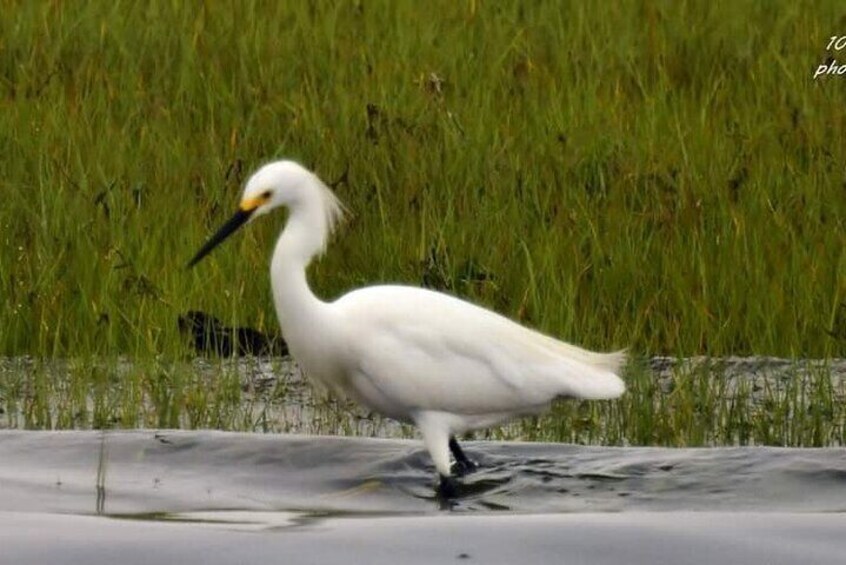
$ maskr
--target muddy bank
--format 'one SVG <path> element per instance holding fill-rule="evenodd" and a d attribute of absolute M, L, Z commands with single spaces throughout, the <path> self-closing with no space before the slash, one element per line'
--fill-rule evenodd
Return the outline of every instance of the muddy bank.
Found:
<path fill-rule="evenodd" d="M 415 429 L 381 417 L 343 399 L 325 396 L 311 385 L 290 357 L 221 360 L 199 359 L 181 362 L 134 363 L 126 359 L 76 361 L 21 358 L 0 358 L 0 428 L 182 427 L 399 438 L 415 437 Z M 763 357 L 682 359 L 658 357 L 647 360 L 634 360 L 626 375 L 631 389 L 625 399 L 637 399 L 639 411 L 645 414 L 651 409 L 670 410 L 665 406 L 678 388 L 687 389 L 689 409 L 699 409 L 693 404 L 702 400 L 727 413 L 729 431 L 711 431 L 713 438 L 690 443 L 807 445 L 810 439 L 796 440 L 809 426 L 798 425 L 798 431 L 785 437 L 747 437 L 752 418 L 780 412 L 801 414 L 816 407 L 823 426 L 812 445 L 838 445 L 843 443 L 843 414 L 839 408 L 846 400 L 846 360 L 793 360 Z M 627 444 L 628 440 L 597 438 L 590 431 L 541 436 L 517 422 L 490 432 L 479 433 L 476 438 L 543 439 L 578 443 Z M 637 437 L 631 443 L 670 443 Z M 777 426 L 778 422 L 760 421 L 758 427 Z"/>

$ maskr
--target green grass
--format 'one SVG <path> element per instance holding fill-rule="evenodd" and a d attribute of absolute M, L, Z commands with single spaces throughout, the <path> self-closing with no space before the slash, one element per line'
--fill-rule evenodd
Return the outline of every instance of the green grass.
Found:
<path fill-rule="evenodd" d="M 228 323 L 275 330 L 266 263 L 283 216 L 256 223 L 192 271 L 183 266 L 214 228 L 234 211 L 244 179 L 260 164 L 276 157 L 297 158 L 333 184 L 354 215 L 309 277 L 319 295 L 329 298 L 361 285 L 382 282 L 425 283 L 476 301 L 548 333 L 596 349 L 629 347 L 640 356 L 760 354 L 821 358 L 846 356 L 846 176 L 846 77 L 811 78 L 826 57 L 846 58 L 824 48 L 846 15 L 840 2 L 447 2 L 390 2 L 154 2 L 6 2 L 0 29 L 0 356 L 70 359 L 79 366 L 57 383 L 43 371 L 5 377 L 0 398 L 26 427 L 188 426 L 251 429 L 255 424 L 240 406 L 238 381 L 222 372 L 211 380 L 191 373 L 182 361 L 190 353 L 177 331 L 176 315 L 190 309 L 206 310 Z M 648 395 L 649 376 L 641 376 L 620 403 L 563 406 L 552 416 L 563 424 L 557 439 L 678 445 L 757 442 L 802 445 L 842 442 L 843 414 L 824 389 L 774 393 L 766 410 L 737 408 L 708 378 L 685 380 L 672 394 Z M 131 358 L 129 372 L 89 360 Z M 565 432 L 600 420 L 596 438 Z M 520 437 L 551 439 L 525 421 Z"/>
<path fill-rule="evenodd" d="M 263 432 L 297 432 L 362 436 L 413 437 L 415 429 L 382 419 L 346 401 L 317 397 L 304 382 L 284 377 L 269 381 L 261 366 L 249 361 L 239 365 L 226 361 L 202 364 L 179 362 L 153 362 L 132 364 L 125 361 L 65 363 L 15 360 L 0 366 L 0 427 L 35 429 L 200 428 Z M 535 441 L 562 441 L 580 444 L 684 446 L 753 445 L 818 447 L 846 445 L 846 381 L 833 375 L 822 365 L 810 370 L 790 370 L 763 378 L 737 377 L 717 366 L 679 367 L 659 379 L 643 363 L 634 362 L 626 377 L 630 389 L 621 399 L 609 402 L 559 401 L 547 415 L 526 418 L 486 432 L 479 432 L 473 437 Z M 285 367 L 276 366 L 274 372 L 283 376 Z"/>
<path fill-rule="evenodd" d="M 282 218 L 262 221 L 191 272 L 182 268 L 207 235 L 234 210 L 245 175 L 268 159 L 285 156 L 301 160 L 331 182 L 355 215 L 310 277 L 319 294 L 329 298 L 359 285 L 383 281 L 421 282 L 424 278 L 555 335 L 595 348 L 629 347 L 640 353 L 725 355 L 751 353 L 822 357 L 846 354 L 846 268 L 844 171 L 846 91 L 842 77 L 811 79 L 843 11 L 841 4 L 638 2 L 442 2 L 435 8 L 416 2 L 187 3 L 157 1 L 138 3 L 7 2 L 0 28 L 0 131 L 0 354 L 48 356 L 125 355 L 141 358 L 182 353 L 175 317 L 186 308 L 206 309 L 229 321 L 272 329 L 275 325 L 266 274 L 268 254 Z"/>

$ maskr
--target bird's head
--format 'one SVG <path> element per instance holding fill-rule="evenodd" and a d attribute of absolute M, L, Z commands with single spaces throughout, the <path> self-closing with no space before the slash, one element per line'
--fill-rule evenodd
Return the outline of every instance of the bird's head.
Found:
<path fill-rule="evenodd" d="M 197 253 L 188 264 L 189 268 L 197 263 L 239 228 L 255 218 L 283 206 L 294 209 L 306 202 L 323 213 L 319 214 L 325 221 L 322 230 L 327 236 L 344 213 L 340 203 L 326 186 L 310 171 L 294 161 L 283 160 L 267 164 L 252 175 L 247 182 L 237 211 L 209 240 Z"/>
<path fill-rule="evenodd" d="M 261 168 L 250 177 L 244 189 L 239 208 L 240 212 L 248 215 L 248 219 L 255 218 L 281 206 L 292 207 L 308 193 L 310 185 L 317 181 L 315 175 L 298 163 L 291 161 L 278 161 L 266 165 Z"/>

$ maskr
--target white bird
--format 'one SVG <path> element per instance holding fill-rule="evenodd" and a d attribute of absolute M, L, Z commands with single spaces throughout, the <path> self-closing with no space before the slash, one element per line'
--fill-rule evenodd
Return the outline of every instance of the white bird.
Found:
<path fill-rule="evenodd" d="M 494 312 L 442 293 L 415 287 L 395 285 L 372 286 L 352 291 L 332 302 L 324 302 L 314 295 L 308 284 L 306 270 L 311 260 L 325 250 L 328 240 L 343 215 L 343 207 L 331 190 L 314 174 L 294 161 L 278 161 L 263 166 L 248 180 L 237 212 L 200 250 L 188 265 L 193 266 L 241 225 L 282 205 L 289 209 L 289 218 L 276 244 L 271 263 L 272 290 L 278 318 L 290 352 L 308 376 L 332 390 L 386 416 L 418 427 L 440 477 L 440 493 L 453 497 L 456 486 L 451 473 L 449 452 L 455 457 L 458 475 L 475 468 L 454 437 L 472 430 L 490 427 L 512 418 L 544 411 L 555 398 L 610 399 L 621 396 L 626 387 L 618 375 L 626 356 L 624 351 L 597 354 L 521 326 Z"/>

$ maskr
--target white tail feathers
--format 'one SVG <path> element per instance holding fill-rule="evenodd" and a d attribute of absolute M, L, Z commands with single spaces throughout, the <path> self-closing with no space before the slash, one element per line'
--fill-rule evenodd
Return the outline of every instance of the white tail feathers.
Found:
<path fill-rule="evenodd" d="M 610 353 L 595 353 L 577 348 L 568 344 L 562 344 L 567 346 L 569 356 L 561 361 L 559 381 L 563 386 L 559 390 L 559 396 L 570 397 L 589 400 L 598 400 L 619 398 L 627 389 L 624 382 L 619 376 L 626 361 L 627 355 L 626 351 L 622 350 Z M 574 351 L 569 348 L 578 349 L 578 354 Z"/>

